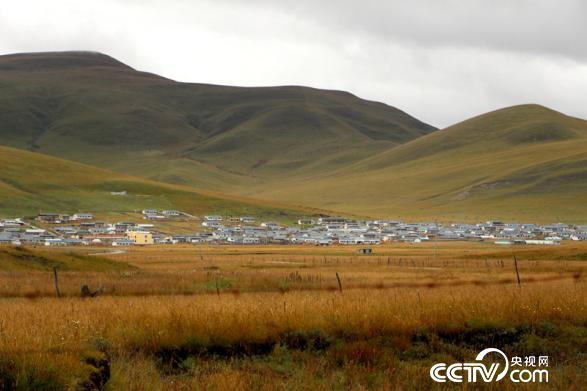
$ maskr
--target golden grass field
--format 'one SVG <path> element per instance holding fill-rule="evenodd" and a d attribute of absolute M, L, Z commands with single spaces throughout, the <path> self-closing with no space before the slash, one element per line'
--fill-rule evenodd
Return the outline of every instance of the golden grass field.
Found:
<path fill-rule="evenodd" d="M 354 246 L 311 247 L 307 246 L 172 246 L 134 247 L 121 254 L 90 255 L 119 262 L 121 270 L 58 272 L 62 298 L 56 299 L 52 271 L 26 270 L 0 271 L 0 389 L 96 389 L 108 378 L 103 390 L 187 390 L 198 389 L 331 390 L 507 389 L 585 389 L 587 385 L 587 285 L 583 279 L 587 255 L 587 245 L 572 243 L 554 247 L 499 247 L 491 244 L 446 242 L 414 245 L 402 244 L 375 246 L 373 255 L 358 255 Z M 466 385 L 432 383 L 428 372 L 433 363 L 471 361 L 480 350 L 493 346 L 513 355 L 549 355 L 549 383 L 519 385 L 505 379 L 498 383 Z M 58 255 L 64 260 L 63 251 L 90 254 L 105 252 L 105 248 L 32 249 L 48 259 Z M 79 298 L 80 285 L 104 286 L 104 294 L 94 299 Z M 516 284 L 513 254 L 517 257 L 522 286 Z M 336 273 L 341 277 L 342 289 L 340 293 Z M 108 364 L 109 377 L 100 369 Z"/>

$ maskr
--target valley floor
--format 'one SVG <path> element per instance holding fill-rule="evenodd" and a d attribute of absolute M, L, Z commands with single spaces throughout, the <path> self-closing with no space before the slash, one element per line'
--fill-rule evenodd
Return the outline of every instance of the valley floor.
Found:
<path fill-rule="evenodd" d="M 585 273 L 587 254 L 586 243 L 567 243 L 554 247 L 515 247 L 521 286 L 518 282 L 512 249 L 481 243 L 454 243 L 400 244 L 377 246 L 371 255 L 358 255 L 356 246 L 152 246 L 111 253 L 89 248 L 44 249 L 42 255 L 49 263 L 56 259 L 64 265 L 91 257 L 92 267 L 57 273 L 61 298 L 55 298 L 54 274 L 47 270 L 0 271 L 0 389 L 104 389 L 108 390 L 277 389 L 335 390 L 462 389 L 463 383 L 435 383 L 428 372 L 435 363 L 473 362 L 477 354 L 485 348 L 499 348 L 509 357 L 548 356 L 549 383 L 513 383 L 508 377 L 497 383 L 475 383 L 479 389 L 585 389 L 587 385 L 587 318 Z M 85 283 L 93 291 L 102 286 L 100 296 L 80 299 L 80 288 Z M 40 250 L 28 249 L 30 256 L 38 256 Z"/>

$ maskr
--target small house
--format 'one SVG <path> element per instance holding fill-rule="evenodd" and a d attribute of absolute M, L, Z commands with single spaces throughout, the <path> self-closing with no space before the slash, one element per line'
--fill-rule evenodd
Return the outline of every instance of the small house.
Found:
<path fill-rule="evenodd" d="M 54 213 L 42 213 L 37 216 L 37 220 L 42 222 L 56 224 L 60 224 L 64 222 L 69 221 L 70 217 L 70 216 L 66 214 Z"/>
<path fill-rule="evenodd" d="M 87 213 L 76 213 L 78 214 L 74 214 L 71 218 L 71 220 L 91 220 L 94 218 L 93 214 Z"/>
<path fill-rule="evenodd" d="M 135 244 L 135 242 L 129 239 L 128 239 L 123 238 L 119 239 L 112 241 L 112 246 L 131 246 Z"/>
<path fill-rule="evenodd" d="M 298 225 L 314 225 L 315 223 L 315 221 L 310 219 L 301 219 L 299 220 L 298 221 Z"/>

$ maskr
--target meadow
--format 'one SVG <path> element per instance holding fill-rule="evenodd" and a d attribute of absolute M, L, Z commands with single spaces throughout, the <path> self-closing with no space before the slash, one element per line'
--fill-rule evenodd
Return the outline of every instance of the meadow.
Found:
<path fill-rule="evenodd" d="M 2 268 L 6 254 L 0 260 L 0 389 L 56 389 L 156 390 L 229 389 L 385 390 L 456 389 L 584 389 L 587 385 L 587 293 L 584 275 L 587 245 L 573 243 L 549 247 L 499 247 L 491 244 L 447 242 L 416 245 L 398 244 L 373 247 L 373 255 L 359 255 L 355 246 L 161 246 L 128 248 L 122 253 L 108 253 L 102 248 L 25 250 L 50 262 L 45 269 Z M 549 355 L 549 383 L 519 385 L 505 379 L 498 383 L 470 384 L 433 383 L 428 372 L 433 363 L 471 361 L 480 350 L 490 347 L 502 349 L 508 356 Z M 102 296 L 80 299 L 81 284 L 104 287 Z M 56 298 L 51 263 L 58 259 L 61 298 Z M 87 269 L 67 266 L 80 259 L 89 259 Z M 513 255 L 518 259 L 519 285 Z M 8 254 L 23 250 L 3 249 Z"/>
<path fill-rule="evenodd" d="M 294 207 L 277 202 L 270 202 L 200 190 L 187 186 L 167 184 L 130 176 L 38 153 L 0 146 L 0 216 L 9 217 L 36 216 L 39 212 L 74 213 L 90 210 L 97 215 L 121 216 L 133 211 L 151 208 L 160 209 L 175 209 L 192 214 L 253 215 L 267 219 L 290 223 L 306 216 L 324 212 L 320 210 L 298 206 Z M 127 191 L 126 196 L 112 195 L 112 191 L 116 192 Z"/>

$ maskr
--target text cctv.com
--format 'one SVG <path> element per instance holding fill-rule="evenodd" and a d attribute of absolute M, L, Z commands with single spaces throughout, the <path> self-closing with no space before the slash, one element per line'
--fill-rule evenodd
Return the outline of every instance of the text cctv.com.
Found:
<path fill-rule="evenodd" d="M 430 375 L 433 380 L 437 382 L 445 382 L 449 381 L 458 383 L 462 382 L 465 374 L 468 382 L 476 382 L 478 378 L 486 382 L 499 381 L 507 375 L 510 368 L 510 362 L 507 357 L 500 349 L 490 348 L 484 350 L 477 355 L 475 363 L 456 363 L 448 366 L 444 363 L 440 363 L 433 366 L 430 370 Z M 521 382 L 525 383 L 530 382 L 548 382 L 548 371 L 545 369 L 534 369 L 537 367 L 548 367 L 548 356 L 538 356 L 538 363 L 535 356 L 526 356 L 524 362 L 525 367 L 534 370 L 527 369 L 523 369 L 521 357 L 513 357 L 511 363 L 510 380 L 516 383 Z M 484 364 L 480 362 L 488 353 L 496 353 L 501 355 L 505 361 L 504 369 L 497 375 L 500 364 L 495 362 L 488 367 Z"/>

